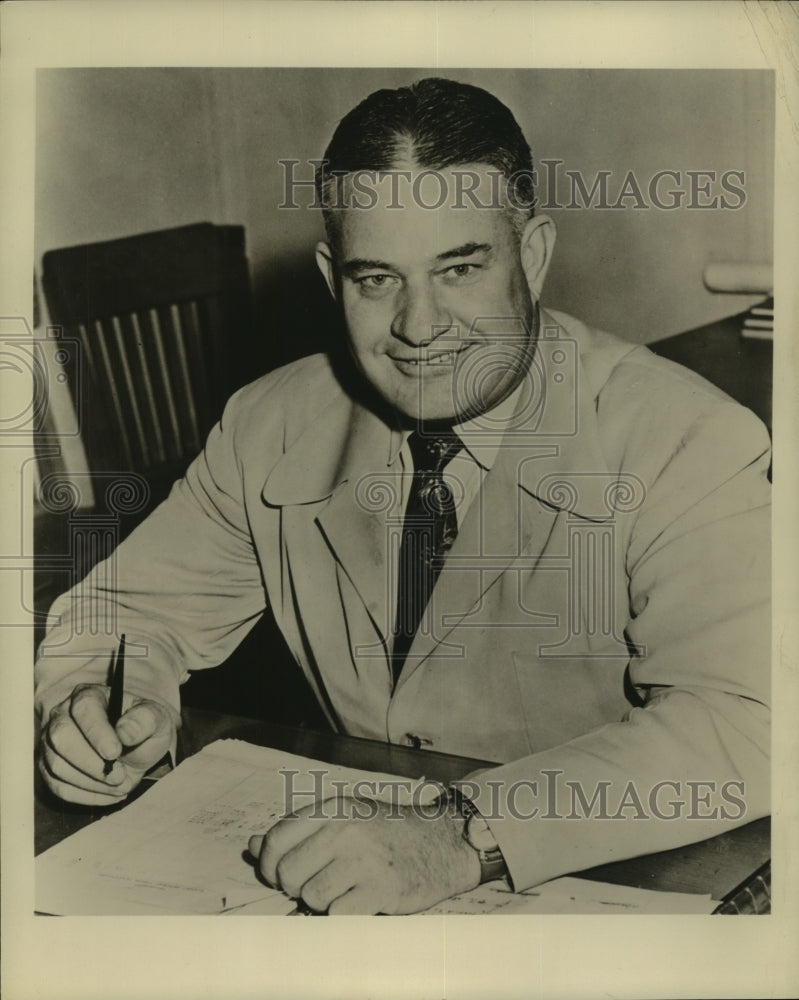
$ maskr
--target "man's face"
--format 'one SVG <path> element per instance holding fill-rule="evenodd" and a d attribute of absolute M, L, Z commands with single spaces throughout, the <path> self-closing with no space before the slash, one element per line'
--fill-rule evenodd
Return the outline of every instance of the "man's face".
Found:
<path fill-rule="evenodd" d="M 339 240 L 334 259 L 324 243 L 318 249 L 318 261 L 343 308 L 352 352 L 365 377 L 400 414 L 413 421 L 456 421 L 491 409 L 509 395 L 526 373 L 534 348 L 533 304 L 529 282 L 531 252 L 523 265 L 522 244 L 507 209 L 480 207 L 463 198 L 456 208 L 455 179 L 450 171 L 441 171 L 441 183 L 430 177 L 414 189 L 411 181 L 392 185 L 388 176 L 370 181 L 379 199 L 370 209 L 349 208 L 341 211 Z M 482 184 L 474 191 L 481 205 L 491 204 L 490 176 L 478 165 Z M 450 195 L 437 210 L 423 206 L 438 201 L 443 184 Z M 541 220 L 535 219 L 530 228 L 541 229 Z"/>

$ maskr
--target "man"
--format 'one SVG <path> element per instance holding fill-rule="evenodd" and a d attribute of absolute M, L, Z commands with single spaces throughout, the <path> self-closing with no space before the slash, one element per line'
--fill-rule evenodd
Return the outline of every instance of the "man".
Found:
<path fill-rule="evenodd" d="M 319 267 L 346 320 L 349 362 L 316 356 L 274 372 L 234 395 L 202 453 L 166 501 L 117 551 L 116 627 L 142 655 L 130 658 L 125 712 L 114 730 L 106 716 L 109 646 L 79 634 L 77 592 L 60 600 L 38 666 L 37 705 L 44 728 L 39 768 L 52 790 L 71 802 L 112 803 L 125 796 L 173 742 L 179 719 L 179 684 L 193 670 L 222 663 L 268 604 L 333 726 L 343 732 L 499 762 L 462 783 L 435 819 L 409 805 L 396 822 L 382 806 L 370 821 L 318 819 L 308 806 L 249 842 L 264 878 L 321 912 L 413 912 L 498 875 L 520 890 L 565 872 L 698 840 L 768 813 L 768 437 L 756 418 L 699 378 L 635 346 L 538 307 L 556 236 L 551 219 L 533 212 L 531 152 L 509 110 L 483 90 L 443 80 L 423 80 L 411 88 L 374 93 L 341 121 L 318 177 L 328 239 L 316 247 Z M 103 597 L 96 576 L 81 591 L 84 601 Z M 117 761 L 104 777 L 103 759 Z"/>

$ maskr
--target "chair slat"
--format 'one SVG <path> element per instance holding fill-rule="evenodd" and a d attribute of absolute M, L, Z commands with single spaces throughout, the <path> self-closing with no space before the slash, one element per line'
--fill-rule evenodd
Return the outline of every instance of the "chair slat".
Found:
<path fill-rule="evenodd" d="M 122 333 L 120 320 L 119 316 L 114 316 L 111 321 L 118 358 L 118 367 L 122 375 L 119 395 L 121 404 L 124 396 L 126 405 L 132 419 L 135 435 L 131 435 L 136 446 L 136 450 L 141 457 L 141 463 L 144 468 L 151 464 L 150 447 L 145 429 L 139 404 L 139 400 L 134 383 L 133 370 L 128 355 L 128 348 Z"/>
<path fill-rule="evenodd" d="M 94 384 L 106 386 L 108 391 L 106 395 L 110 399 L 111 405 L 108 415 L 111 419 L 111 427 L 122 445 L 127 468 L 134 468 L 136 464 L 132 443 L 123 409 L 123 403 L 120 397 L 120 380 L 117 376 L 111 356 L 113 337 L 113 326 L 104 324 L 100 320 L 94 322 L 95 342 L 98 349 L 97 356 L 100 362 L 95 370 Z M 92 413 L 92 421 L 95 422 L 96 416 Z"/>
<path fill-rule="evenodd" d="M 195 299 L 178 304 L 179 314 L 190 384 L 192 388 L 192 396 L 198 430 L 208 423 L 208 414 L 210 410 L 207 387 L 209 383 L 208 372 L 213 370 L 213 353 L 206 344 Z"/>
<path fill-rule="evenodd" d="M 162 424 L 165 440 L 166 458 L 173 460 L 182 458 L 183 452 L 176 402 L 173 390 L 157 311 L 152 308 L 138 315 L 141 329 L 149 332 L 155 354 L 154 373 L 154 381 L 158 384 L 166 417 Z"/>
<path fill-rule="evenodd" d="M 136 365 L 141 378 L 141 384 L 136 388 L 141 398 L 141 409 L 144 417 L 146 413 L 147 432 L 150 436 L 151 452 L 155 461 L 166 462 L 166 456 L 162 426 L 162 417 L 159 411 L 159 402 L 153 382 L 152 365 L 148 353 L 143 330 L 136 312 L 122 318 L 123 322 L 130 327 L 130 342 L 135 353 Z"/>
<path fill-rule="evenodd" d="M 197 411 L 183 325 L 183 311 L 179 305 L 172 305 L 170 309 L 173 339 L 178 359 L 180 376 L 182 380 L 183 400 L 183 411 L 188 420 L 187 441 L 192 449 L 197 450 L 200 445 L 200 435 Z"/>

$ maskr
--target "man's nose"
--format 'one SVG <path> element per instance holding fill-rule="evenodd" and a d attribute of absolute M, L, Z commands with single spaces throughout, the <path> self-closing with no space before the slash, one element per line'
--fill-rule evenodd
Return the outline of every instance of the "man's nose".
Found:
<path fill-rule="evenodd" d="M 443 333 L 451 329 L 452 325 L 451 315 L 439 302 L 434 290 L 428 287 L 414 288 L 406 288 L 402 291 L 397 311 L 391 325 L 391 331 L 394 336 L 414 346 L 423 346 L 430 343 Z"/>

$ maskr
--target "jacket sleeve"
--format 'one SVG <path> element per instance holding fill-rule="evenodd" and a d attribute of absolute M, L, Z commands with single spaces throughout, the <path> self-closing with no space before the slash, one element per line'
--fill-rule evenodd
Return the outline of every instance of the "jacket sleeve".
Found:
<path fill-rule="evenodd" d="M 116 550 L 84 579 L 54 603 L 35 667 L 35 706 L 41 720 L 46 720 L 52 707 L 68 696 L 77 683 L 105 682 L 110 657 L 120 634 L 126 633 L 126 687 L 133 693 L 167 702 L 179 710 L 179 684 L 187 679 L 188 671 L 220 664 L 252 628 L 265 607 L 265 591 L 248 526 L 243 496 L 243 476 L 236 448 L 249 390 L 244 389 L 231 398 L 220 422 L 211 432 L 204 449 L 164 501 Z"/>
<path fill-rule="evenodd" d="M 471 776 L 465 789 L 488 820 L 504 855 L 517 891 L 569 872 L 702 840 L 769 813 L 770 548 L 769 443 L 765 429 L 749 411 L 725 401 L 697 420 L 675 442 L 661 470 L 653 477 L 633 528 L 627 549 L 630 610 L 627 635 L 640 651 L 629 663 L 630 678 L 644 702 L 621 721 L 603 726 L 558 747 Z"/>

